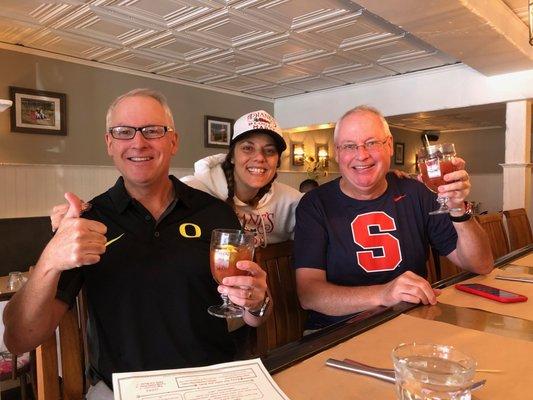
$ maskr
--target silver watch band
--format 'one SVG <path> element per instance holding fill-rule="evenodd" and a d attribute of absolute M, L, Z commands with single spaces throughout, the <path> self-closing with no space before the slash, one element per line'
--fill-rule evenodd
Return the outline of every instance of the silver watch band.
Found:
<path fill-rule="evenodd" d="M 265 313 L 266 309 L 267 309 L 270 302 L 270 299 L 267 293 L 265 293 L 265 297 L 262 304 L 260 308 L 253 310 L 248 309 L 248 312 L 252 315 L 256 317 L 262 317 Z"/>

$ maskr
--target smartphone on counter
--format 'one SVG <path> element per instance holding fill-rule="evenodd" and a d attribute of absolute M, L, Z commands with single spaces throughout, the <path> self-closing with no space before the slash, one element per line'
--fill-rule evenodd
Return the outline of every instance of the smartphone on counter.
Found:
<path fill-rule="evenodd" d="M 455 288 L 459 290 L 504 303 L 524 302 L 528 300 L 526 296 L 489 286 L 482 284 L 474 283 L 469 284 L 456 284 Z"/>

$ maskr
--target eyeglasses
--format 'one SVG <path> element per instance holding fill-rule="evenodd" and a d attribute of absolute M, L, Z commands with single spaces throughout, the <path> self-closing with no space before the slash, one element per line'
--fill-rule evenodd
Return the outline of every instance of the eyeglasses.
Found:
<path fill-rule="evenodd" d="M 347 143 L 337 146 L 338 151 L 343 151 L 351 153 L 355 153 L 359 147 L 363 147 L 367 152 L 375 152 L 379 151 L 391 136 L 387 136 L 383 141 L 377 140 L 369 140 L 363 144 L 359 145 L 355 143 Z"/>
<path fill-rule="evenodd" d="M 118 126 L 109 128 L 108 132 L 112 135 L 113 138 L 121 140 L 129 140 L 134 138 L 137 131 L 140 131 L 145 139 L 155 139 L 163 137 L 167 131 L 173 131 L 173 128 L 167 126 L 155 125 L 140 127 L 122 126 Z"/>

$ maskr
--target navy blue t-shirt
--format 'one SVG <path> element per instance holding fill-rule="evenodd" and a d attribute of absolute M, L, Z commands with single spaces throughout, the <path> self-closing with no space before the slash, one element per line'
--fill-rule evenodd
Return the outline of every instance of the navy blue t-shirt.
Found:
<path fill-rule="evenodd" d="M 427 274 L 425 263 L 428 257 L 429 243 L 442 255 L 448 255 L 456 248 L 457 234 L 447 214 L 429 216 L 429 212 L 437 208 L 436 195 L 428 190 L 422 183 L 412 179 L 401 179 L 390 173 L 386 176 L 388 187 L 384 194 L 374 200 L 356 200 L 344 194 L 339 187 L 340 178 L 327 183 L 306 194 L 299 203 L 296 212 L 295 243 L 295 268 L 315 268 L 325 270 L 328 282 L 344 286 L 361 286 L 381 284 L 388 282 L 409 270 L 425 278 Z M 307 329 L 316 329 L 324 327 L 347 317 L 329 316 L 310 310 Z"/>

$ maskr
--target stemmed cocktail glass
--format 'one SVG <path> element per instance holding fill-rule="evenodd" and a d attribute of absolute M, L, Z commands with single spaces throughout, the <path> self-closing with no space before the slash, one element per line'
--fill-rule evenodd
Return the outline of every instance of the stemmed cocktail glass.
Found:
<path fill-rule="evenodd" d="M 424 184 L 433 192 L 438 193 L 438 187 L 450 183 L 443 180 L 444 175 L 453 172 L 457 170 L 452 161 L 456 155 L 454 143 L 445 143 L 441 144 L 431 145 L 420 149 L 417 153 L 418 159 L 418 164 Z M 447 205 L 448 197 L 444 197 L 438 196 L 437 200 L 441 206 L 437 210 L 429 212 L 430 215 L 434 215 L 448 213 L 451 211 L 459 211 L 462 209 L 456 208 L 449 208 Z"/>
<path fill-rule="evenodd" d="M 254 250 L 254 235 L 240 230 L 222 229 L 215 229 L 212 233 L 210 249 L 210 265 L 212 274 L 217 283 L 222 284 L 222 280 L 226 277 L 241 275 L 249 275 L 246 271 L 236 268 L 236 262 L 243 260 L 253 260 Z M 244 308 L 231 302 L 227 294 L 221 294 L 223 304 L 209 307 L 208 311 L 211 315 L 222 318 L 235 318 L 244 316 Z"/>

